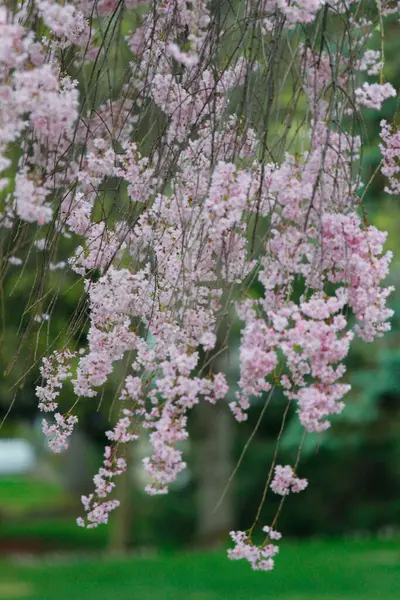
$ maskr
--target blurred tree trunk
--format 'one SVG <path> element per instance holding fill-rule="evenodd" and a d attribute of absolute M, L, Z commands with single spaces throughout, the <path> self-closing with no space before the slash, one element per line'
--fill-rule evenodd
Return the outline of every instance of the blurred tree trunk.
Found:
<path fill-rule="evenodd" d="M 130 467 L 133 456 L 129 456 L 127 460 L 128 466 L 126 472 L 115 478 L 116 488 L 115 498 L 120 501 L 120 506 L 114 512 L 110 520 L 110 532 L 108 549 L 111 554 L 116 554 L 120 555 L 124 554 L 128 551 L 131 541 L 132 507 L 132 471 Z"/>
<path fill-rule="evenodd" d="M 95 464 L 93 457 L 94 448 L 90 439 L 83 430 L 77 429 L 71 437 L 69 446 L 64 456 L 62 471 L 62 482 L 65 488 L 73 497 L 80 498 L 81 495 L 89 493 L 93 487 L 93 471 Z"/>
<path fill-rule="evenodd" d="M 233 436 L 233 421 L 226 405 L 221 402 L 219 406 L 212 406 L 205 401 L 196 406 L 197 414 L 196 424 L 197 440 L 194 447 L 195 455 L 195 465 L 197 477 L 197 540 L 201 545 L 210 546 L 220 545 L 226 539 L 227 533 L 232 529 L 234 522 L 234 510 L 232 488 L 229 489 L 219 507 L 215 510 L 217 505 L 220 500 L 234 465 L 232 456 Z"/>

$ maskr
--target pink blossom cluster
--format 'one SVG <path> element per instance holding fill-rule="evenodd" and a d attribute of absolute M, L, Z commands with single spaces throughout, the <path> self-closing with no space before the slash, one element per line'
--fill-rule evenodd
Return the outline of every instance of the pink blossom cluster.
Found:
<path fill-rule="evenodd" d="M 82 527 L 93 528 L 108 522 L 109 514 L 119 506 L 119 500 L 105 500 L 114 488 L 116 483 L 112 479 L 126 471 L 126 462 L 123 458 L 116 456 L 117 446 L 111 447 L 106 445 L 103 465 L 94 477 L 95 491 L 87 496 L 82 496 L 82 503 L 86 513 L 85 519 L 80 516 L 77 520 L 77 524 Z"/>
<path fill-rule="evenodd" d="M 240 531 L 231 531 L 230 536 L 235 545 L 233 549 L 228 549 L 228 558 L 232 560 L 239 560 L 244 559 L 249 562 L 253 570 L 258 571 L 270 571 L 274 568 L 275 564 L 274 558 L 279 551 L 279 547 L 271 542 L 281 539 L 281 534 L 277 531 L 269 527 L 264 527 L 263 530 L 267 535 L 266 541 L 262 545 L 258 546 L 252 543 L 251 539 L 246 532 Z"/>
<path fill-rule="evenodd" d="M 185 355 L 174 350 L 171 354 L 170 359 L 161 364 L 164 376 L 156 381 L 157 392 L 164 401 L 161 407 L 156 405 L 148 415 L 143 427 L 151 430 L 150 439 L 153 451 L 152 456 L 143 460 L 145 471 L 153 482 L 146 487 L 147 492 L 153 495 L 167 493 L 169 484 L 176 480 L 177 476 L 187 466 L 182 459 L 182 450 L 175 446 L 187 439 L 187 411 L 198 403 L 200 394 L 206 400 L 213 403 L 224 398 L 228 390 L 225 378 L 222 373 L 217 374 L 213 380 L 205 378 L 190 377 L 191 371 L 196 367 L 198 360 L 198 354 Z"/>
<path fill-rule="evenodd" d="M 74 415 L 65 416 L 60 413 L 54 413 L 54 423 L 50 423 L 47 419 L 42 419 L 42 430 L 45 436 L 49 438 L 48 444 L 51 450 L 56 453 L 64 451 L 68 448 L 69 441 L 68 438 L 72 435 L 74 427 L 78 421 L 78 418 Z"/>
<path fill-rule="evenodd" d="M 101 524 L 107 523 L 110 512 L 119 507 L 119 501 L 107 499 L 115 488 L 114 478 L 127 470 L 126 460 L 117 456 L 121 444 L 127 444 L 140 438 L 138 424 L 134 417 L 140 418 L 145 414 L 144 403 L 142 399 L 143 391 L 141 379 L 128 375 L 125 381 L 125 386 L 121 394 L 120 399 L 125 407 L 121 409 L 121 415 L 113 429 L 106 432 L 106 437 L 112 442 L 112 446 L 106 446 L 103 464 L 93 479 L 95 486 L 95 492 L 82 498 L 82 503 L 86 514 L 85 518 L 80 517 L 76 520 L 78 525 L 83 527 L 94 528 Z M 134 401 L 131 409 L 126 408 L 127 401 Z"/>
<path fill-rule="evenodd" d="M 386 307 L 387 297 L 393 289 L 381 287 L 391 259 L 391 252 L 382 253 L 386 234 L 370 226 L 365 226 L 355 211 L 356 194 L 349 170 L 352 153 L 358 150 L 359 142 L 333 132 L 329 133 L 329 149 L 322 152 L 327 136 L 325 125 L 320 121 L 315 123 L 312 149 L 301 159 L 287 155 L 283 163 L 268 174 L 268 192 L 280 209 L 280 216 L 276 214 L 265 257 L 261 259 L 259 278 L 265 289 L 264 299 L 245 302 L 238 314 L 245 322 L 240 350 L 241 376 L 236 401 L 230 405 L 238 421 L 245 419 L 250 396 L 258 396 L 270 390 L 273 384 L 282 385 L 286 395 L 297 402 L 300 421 L 307 431 L 322 431 L 329 427 L 328 416 L 340 412 L 345 407 L 341 400 L 350 387 L 338 382 L 345 372 L 344 361 L 355 332 L 366 341 L 372 341 L 390 328 L 388 320 L 394 312 Z M 291 286 L 301 278 L 307 291 L 298 305 L 291 300 Z M 282 377 L 277 372 L 278 356 L 283 354 L 286 362 Z M 356 319 L 355 327 L 345 314 L 345 307 L 351 308 Z M 341 174 L 333 187 L 332 169 Z M 334 292 L 327 295 L 326 288 L 334 284 Z"/>
<path fill-rule="evenodd" d="M 0 7 L 0 37 L 1 41 L 0 64 L 0 167 L 3 171 L 10 163 L 5 155 L 8 145 L 17 141 L 23 133 L 30 132 L 32 137 L 32 151 L 21 159 L 15 177 L 15 191 L 7 197 L 4 213 L 3 226 L 11 227 L 15 215 L 26 222 L 36 222 L 40 225 L 48 223 L 52 218 L 52 211 L 48 199 L 57 184 L 55 176 L 45 176 L 53 171 L 56 160 L 63 165 L 67 149 L 70 144 L 78 114 L 78 91 L 75 83 L 67 76 L 62 75 L 56 61 L 44 62 L 44 45 L 35 39 L 32 32 L 19 25 L 17 17 L 13 20 L 4 7 Z M 3 187 L 8 183 L 3 180 Z"/>
<path fill-rule="evenodd" d="M 60 40 L 59 44 L 62 49 L 75 43 L 79 43 L 88 28 L 88 24 L 82 12 L 78 10 L 73 4 L 65 4 L 64 6 L 50 0 L 38 0 L 36 4 L 39 14 L 42 18 L 45 24 L 50 30 L 53 35 Z"/>
<path fill-rule="evenodd" d="M 261 4 L 261 13 L 263 17 L 261 21 L 262 29 L 264 34 L 273 30 L 280 21 L 286 29 L 293 29 L 298 24 L 308 24 L 314 21 L 319 11 L 329 3 L 325 0 L 296 0 L 292 2 L 288 0 L 264 0 Z M 350 2 L 345 2 L 342 0 L 334 0 L 329 4 L 336 12 L 340 13 L 345 12 L 349 9 L 349 5 L 356 2 L 358 0 L 350 0 Z M 281 21 L 283 14 L 284 18 Z"/>
<path fill-rule="evenodd" d="M 221 162 L 217 165 L 212 177 L 210 188 L 205 204 L 204 216 L 207 221 L 212 223 L 210 234 L 214 237 L 218 238 L 237 224 L 241 223 L 243 214 L 248 201 L 252 176 L 244 171 L 237 171 L 235 165 Z"/>
<path fill-rule="evenodd" d="M 274 477 L 270 486 L 273 492 L 279 495 L 284 496 L 288 495 L 290 492 L 297 493 L 301 492 L 307 487 L 308 483 L 307 479 L 301 479 L 295 476 L 293 468 L 289 465 L 284 466 L 280 465 L 276 465 L 274 472 Z"/>
<path fill-rule="evenodd" d="M 360 71 L 366 71 L 368 75 L 372 76 L 373 75 L 378 75 L 383 67 L 383 63 L 381 59 L 381 52 L 374 50 L 367 50 L 363 55 L 360 61 L 359 67 L 358 67 Z"/>
<path fill-rule="evenodd" d="M 384 101 L 389 98 L 397 96 L 394 87 L 390 83 L 380 84 L 376 83 L 372 84 L 366 82 L 360 87 L 355 90 L 356 101 L 361 105 L 373 109 L 380 110 Z"/>
<path fill-rule="evenodd" d="M 241 355 L 241 376 L 240 383 L 241 391 L 237 397 L 237 404 L 230 405 L 239 420 L 245 419 L 245 411 L 249 406 L 249 396 L 259 396 L 262 392 L 269 391 L 277 378 L 288 397 L 297 401 L 300 421 L 308 431 L 321 431 L 330 425 L 325 419 L 331 414 L 339 413 L 344 407 L 343 403 L 336 402 L 350 389 L 348 385 L 340 384 L 336 382 L 345 373 L 344 365 L 337 364 L 346 357 L 353 334 L 351 332 L 343 333 L 346 322 L 343 316 L 335 313 L 345 305 L 345 296 L 331 298 L 327 301 L 317 294 L 307 302 L 302 302 L 299 310 L 292 302 L 278 310 L 271 310 L 267 312 L 270 323 L 269 327 L 263 320 L 256 319 L 254 311 L 240 312 L 247 322 L 242 334 Z M 278 351 L 286 358 L 286 370 L 279 378 L 276 368 L 278 364 Z M 309 375 L 318 383 L 309 385 Z"/>
<path fill-rule="evenodd" d="M 296 0 L 294 3 L 287 0 L 278 0 L 277 4 L 279 8 L 283 13 L 287 19 L 289 23 L 309 23 L 313 21 L 319 9 L 325 4 L 325 0 Z"/>
<path fill-rule="evenodd" d="M 45 386 L 36 386 L 36 394 L 39 400 L 39 411 L 54 413 L 54 422 L 50 422 L 46 419 L 42 419 L 42 430 L 45 436 L 50 439 L 48 441 L 51 451 L 58 453 L 68 449 L 68 439 L 72 434 L 75 426 L 78 421 L 77 417 L 69 412 L 65 415 L 55 411 L 58 407 L 57 399 L 59 395 L 64 382 L 66 380 L 72 376 L 70 361 L 76 354 L 68 350 L 60 352 L 55 351 L 50 358 L 44 358 L 40 371 L 42 376 L 45 381 Z"/>
<path fill-rule="evenodd" d="M 42 366 L 40 368 L 40 372 L 45 382 L 45 386 L 36 386 L 36 395 L 39 400 L 38 406 L 41 411 L 48 412 L 54 412 L 58 405 L 55 399 L 58 397 L 64 381 L 72 375 L 69 363 L 76 353 L 66 350 L 62 352 L 55 351 L 50 358 L 44 358 Z"/>

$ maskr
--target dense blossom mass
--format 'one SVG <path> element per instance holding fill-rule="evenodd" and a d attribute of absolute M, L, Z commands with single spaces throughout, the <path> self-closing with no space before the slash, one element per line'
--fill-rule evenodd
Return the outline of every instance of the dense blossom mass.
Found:
<path fill-rule="evenodd" d="M 397 92 L 384 77 L 384 53 L 369 46 L 378 23 L 397 14 L 379 2 L 373 22 L 369 3 L 318 0 L 239 2 L 237 8 L 213 7 L 205 0 L 133 1 L 77 0 L 61 4 L 51 0 L 37 0 L 29 4 L 15 2 L 15 11 L 0 6 L 0 161 L 1 223 L 5 237 L 23 224 L 32 241 L 27 255 L 9 243 L 8 268 L 19 268 L 35 253 L 53 256 L 58 246 L 67 248 L 60 261 L 48 262 L 48 271 L 68 269 L 82 286 L 87 318 L 86 339 L 55 350 L 52 344 L 42 366 L 43 385 L 36 387 L 40 410 L 47 413 L 42 429 L 55 453 L 65 449 L 78 419 L 78 405 L 86 398 L 89 404 L 108 385 L 117 364 L 125 361 L 125 376 L 119 387 L 119 416 L 107 434 L 104 463 L 94 478 L 94 493 L 82 498 L 85 514 L 77 523 L 91 528 L 106 522 L 119 501 L 113 499 L 114 479 L 127 468 L 123 447 L 147 432 L 153 450 L 144 460 L 148 494 L 164 494 L 186 466 L 181 443 L 188 438 L 187 424 L 190 410 L 200 402 L 228 402 L 235 419 L 243 421 L 252 402 L 263 402 L 279 386 L 306 432 L 322 432 L 330 426 L 330 417 L 341 412 L 350 386 L 344 382 L 345 361 L 354 336 L 370 343 L 390 328 L 391 309 L 386 304 L 391 288 L 384 285 L 392 254 L 384 249 L 386 234 L 370 225 L 360 207 L 360 157 L 363 141 L 354 125 L 354 114 L 365 109 L 380 110 Z M 253 530 L 231 532 L 230 559 L 247 559 L 255 570 L 272 570 L 279 547 L 273 542 L 281 538 L 274 524 L 264 527 L 265 541 L 259 546 L 252 539 Z M 382 172 L 388 179 L 388 193 L 399 193 L 400 136 L 395 125 L 382 121 Z M 239 381 L 231 387 L 217 359 L 229 343 L 224 331 L 235 315 L 241 320 Z M 282 497 L 305 490 L 308 480 L 298 477 L 299 465 L 279 465 L 274 457 L 268 489 Z M 121 44 L 130 60 L 127 72 L 109 64 Z M 75 398 L 64 412 L 61 392 L 67 380 Z M 131 29 L 124 39 L 116 39 L 119 22 Z M 342 50 L 332 54 L 324 27 Z M 47 312 L 34 315 L 37 327 L 50 317 Z M 285 108 L 285 90 L 290 89 L 295 100 Z M 296 110 L 303 111 L 301 127 L 296 122 Z M 303 27 L 316 28 L 305 40 Z M 256 111 L 251 100 L 261 92 Z"/>

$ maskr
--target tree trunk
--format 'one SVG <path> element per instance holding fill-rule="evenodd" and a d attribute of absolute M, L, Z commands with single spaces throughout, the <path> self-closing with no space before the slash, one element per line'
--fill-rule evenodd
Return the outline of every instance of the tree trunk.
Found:
<path fill-rule="evenodd" d="M 93 456 L 94 451 L 92 442 L 84 431 L 77 429 L 71 437 L 68 449 L 64 455 L 61 478 L 65 488 L 73 497 L 80 498 L 81 495 L 89 493 L 93 487 L 93 470 L 95 463 Z"/>
<path fill-rule="evenodd" d="M 226 539 L 227 533 L 232 528 L 234 521 L 233 495 L 231 487 L 217 509 L 216 509 L 233 468 L 232 453 L 233 431 L 232 417 L 223 403 L 216 407 L 202 401 L 197 408 L 197 423 L 198 439 L 194 447 L 197 477 L 197 512 L 198 516 L 197 525 L 197 538 L 200 545 L 211 546 L 220 545 Z"/>
<path fill-rule="evenodd" d="M 131 539 L 132 500 L 132 473 L 129 462 L 126 472 L 115 478 L 116 486 L 116 498 L 120 501 L 120 505 L 114 512 L 110 520 L 109 552 L 112 554 L 123 555 L 128 551 Z"/>

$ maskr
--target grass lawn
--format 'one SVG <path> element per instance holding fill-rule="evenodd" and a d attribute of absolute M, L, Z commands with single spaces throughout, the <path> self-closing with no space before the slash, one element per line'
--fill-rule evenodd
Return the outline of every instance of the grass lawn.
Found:
<path fill-rule="evenodd" d="M 278 557 L 276 570 L 271 573 L 253 573 L 244 562 L 229 562 L 223 554 L 190 553 L 171 555 L 161 555 L 153 558 L 99 559 L 74 557 L 44 562 L 40 560 L 30 563 L 1 562 L 0 567 L 0 599 L 5 600 L 20 598 L 30 600 L 268 600 L 400 600 L 400 541 L 373 541 L 353 542 L 345 541 L 291 543 L 282 541 L 281 553 Z"/>
<path fill-rule="evenodd" d="M 18 476 L 4 476 L 0 478 L 0 510 L 5 512 L 11 516 L 16 516 L 30 510 L 52 507 L 60 503 L 63 499 L 63 493 L 60 486 L 44 481 Z"/>
<path fill-rule="evenodd" d="M 16 520 L 16 519 L 0 522 L 0 545 L 3 541 L 3 546 L 7 547 L 7 541 L 14 542 L 18 540 L 29 541 L 33 541 L 33 546 L 37 543 L 47 551 L 51 551 L 55 548 L 61 551 L 68 551 L 73 552 L 77 547 L 82 551 L 98 551 L 107 547 L 109 532 L 108 527 L 100 527 L 95 529 L 89 530 L 84 529 L 77 526 L 75 520 L 71 517 L 47 518 L 37 518 L 29 520 L 25 519 Z"/>

